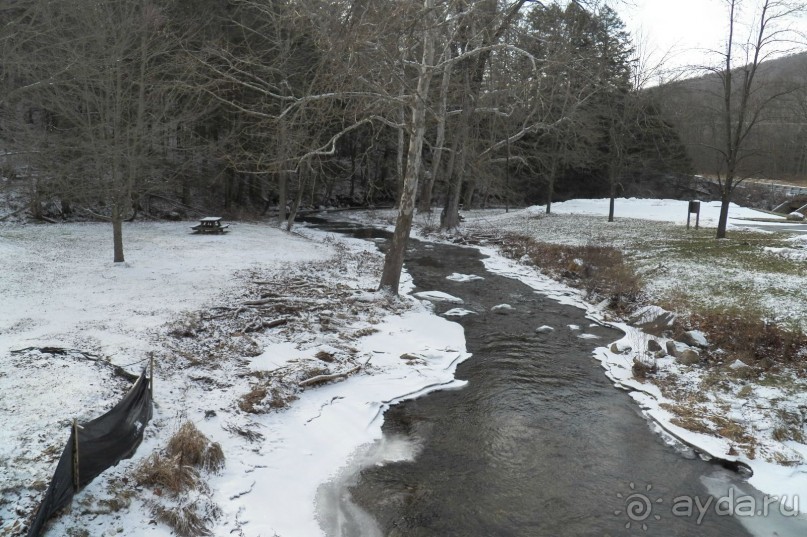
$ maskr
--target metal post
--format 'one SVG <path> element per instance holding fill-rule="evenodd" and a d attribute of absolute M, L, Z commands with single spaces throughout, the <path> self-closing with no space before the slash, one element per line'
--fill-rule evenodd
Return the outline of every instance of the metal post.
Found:
<path fill-rule="evenodd" d="M 77 420 L 74 418 L 72 427 L 73 447 L 72 470 L 74 491 L 78 491 L 80 487 L 79 464 L 79 450 L 78 427 Z"/>

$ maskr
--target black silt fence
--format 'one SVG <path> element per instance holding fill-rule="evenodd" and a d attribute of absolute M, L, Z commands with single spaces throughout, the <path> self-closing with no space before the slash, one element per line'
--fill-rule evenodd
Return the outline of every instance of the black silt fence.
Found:
<path fill-rule="evenodd" d="M 152 416 L 152 401 L 151 378 L 146 376 L 146 368 L 124 398 L 105 414 L 85 424 L 74 422 L 70 437 L 57 465 L 54 475 L 28 531 L 28 537 L 38 537 L 48 519 L 56 512 L 69 504 L 74 494 L 90 482 L 108 468 L 115 465 L 121 460 L 132 456 L 142 440 L 145 427 Z"/>

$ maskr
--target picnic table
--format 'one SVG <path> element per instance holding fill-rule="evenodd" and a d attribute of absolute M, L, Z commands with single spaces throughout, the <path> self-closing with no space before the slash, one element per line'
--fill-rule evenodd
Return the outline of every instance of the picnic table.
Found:
<path fill-rule="evenodd" d="M 222 225 L 221 221 L 222 217 L 206 217 L 201 219 L 199 224 L 190 228 L 196 233 L 213 233 L 218 234 L 225 233 L 230 225 Z"/>

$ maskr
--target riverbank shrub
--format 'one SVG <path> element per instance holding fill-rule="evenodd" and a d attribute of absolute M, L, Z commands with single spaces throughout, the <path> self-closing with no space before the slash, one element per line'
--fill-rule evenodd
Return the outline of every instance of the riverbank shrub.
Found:
<path fill-rule="evenodd" d="M 588 300 L 599 300 L 608 299 L 613 310 L 623 313 L 631 309 L 641 298 L 643 291 L 643 284 L 640 276 L 626 260 L 619 249 L 609 246 L 601 246 L 592 244 L 580 245 L 555 244 L 536 241 L 528 237 L 517 235 L 507 235 L 502 238 L 501 249 L 502 253 L 511 259 L 526 260 L 552 278 L 561 280 L 573 287 L 584 290 Z"/>

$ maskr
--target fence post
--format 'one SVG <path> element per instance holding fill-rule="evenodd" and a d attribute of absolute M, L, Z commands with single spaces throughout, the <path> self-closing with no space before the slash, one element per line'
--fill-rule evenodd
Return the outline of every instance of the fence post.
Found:
<path fill-rule="evenodd" d="M 73 455 L 72 464 L 73 486 L 76 493 L 79 489 L 80 484 L 79 469 L 79 450 L 78 427 L 77 420 L 74 418 L 72 427 L 73 431 Z"/>
<path fill-rule="evenodd" d="M 151 352 L 150 359 L 150 366 L 149 385 L 150 397 L 153 401 L 154 395 L 153 397 L 154 383 L 154 356 Z"/>

